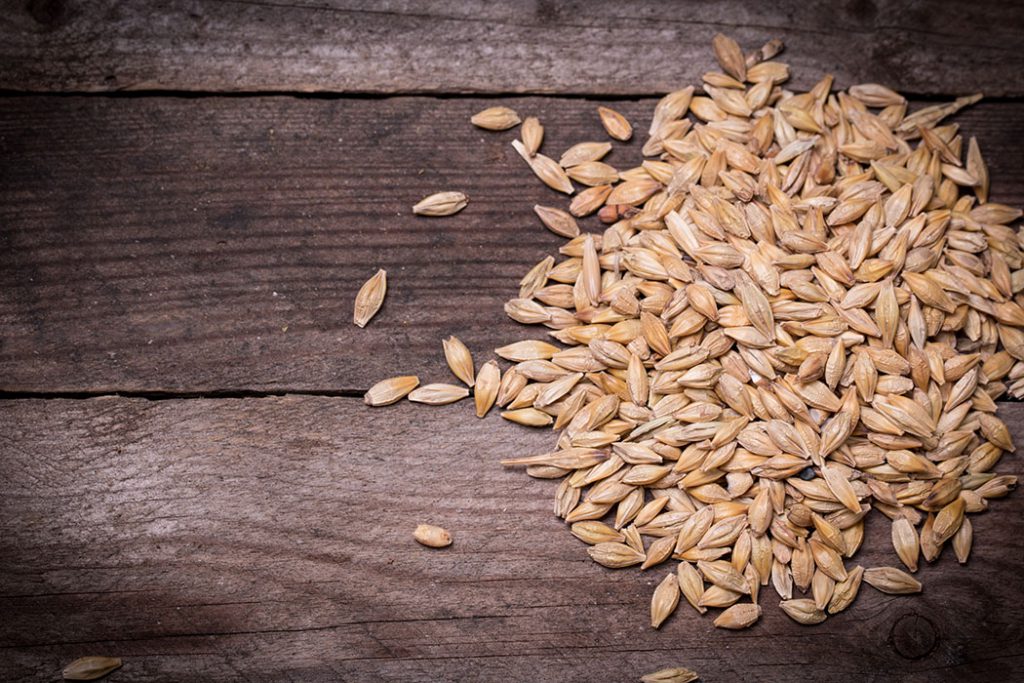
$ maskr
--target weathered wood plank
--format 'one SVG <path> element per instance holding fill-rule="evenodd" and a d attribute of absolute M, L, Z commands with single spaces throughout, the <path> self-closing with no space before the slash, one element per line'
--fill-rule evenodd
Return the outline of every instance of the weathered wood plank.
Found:
<path fill-rule="evenodd" d="M 823 68 L 834 72 L 840 84 L 877 80 L 916 94 L 962 94 L 980 89 L 993 96 L 1024 95 L 1024 59 L 1021 40 L 1024 10 L 1019 3 L 988 0 L 978 2 L 877 0 L 839 3 L 810 3 L 788 0 L 769 3 L 745 3 L 734 0 L 687 3 L 524 0 L 500 2 L 454 0 L 365 2 L 348 0 L 274 2 L 187 0 L 145 5 L 104 0 L 6 0 L 0 18 L 0 88 L 37 91 L 195 90 L 206 91 L 308 91 L 384 93 L 493 92 L 618 94 L 633 95 L 666 92 L 696 79 L 713 65 L 708 43 L 715 32 L 726 31 L 751 51 L 775 36 L 786 40 L 799 85 L 812 83 Z"/>
<path fill-rule="evenodd" d="M 656 633 L 647 626 L 649 594 L 666 569 L 610 571 L 595 565 L 550 511 L 554 482 L 539 482 L 498 465 L 499 458 L 546 448 L 552 434 L 511 425 L 494 416 L 478 422 L 467 403 L 436 409 L 405 404 L 375 411 L 347 398 L 288 398 L 150 401 L 135 399 L 0 401 L 0 614 L 0 679 L 50 681 L 63 663 L 82 655 L 104 653 L 125 657 L 123 680 L 281 680 L 498 681 L 631 680 L 656 667 L 682 663 L 701 672 L 703 681 L 766 680 L 863 681 L 1012 680 L 1024 663 L 1024 624 L 1018 616 L 1024 586 L 1016 580 L 1024 550 L 1024 496 L 1014 494 L 973 519 L 976 543 L 968 566 L 958 566 L 948 549 L 936 564 L 922 568 L 923 596 L 892 597 L 865 587 L 852 609 L 815 628 L 798 627 L 777 609 L 771 588 L 761 595 L 766 617 L 748 633 L 722 632 L 684 607 Z M 869 520 L 867 541 L 857 560 L 866 566 L 895 563 L 886 520 Z M 441 552 L 420 548 L 410 538 L 413 525 L 428 519 L 452 530 L 455 546 Z M 1024 437 L 1024 405 L 1002 407 L 1019 443 Z M 1020 458 L 1007 455 L 997 469 L 1022 474 Z"/>
<path fill-rule="evenodd" d="M 488 101 L 403 98 L 379 101 L 278 98 L 28 98 L 0 99 L 0 375 L 0 389 L 11 391 L 68 391 L 355 390 L 400 370 L 436 380 L 447 376 L 439 343 L 444 336 L 457 333 L 480 358 L 498 345 L 546 330 L 520 327 L 506 318 L 501 307 L 527 269 L 564 242 L 542 228 L 530 209 L 535 202 L 566 206 L 565 198 L 539 184 L 508 144 L 515 133 L 493 134 L 473 128 L 467 119 Z M 994 199 L 1024 205 L 1021 128 L 1024 104 L 982 104 L 959 115 L 964 133 L 977 135 L 991 167 Z M 556 156 L 573 142 L 604 138 L 591 101 L 535 98 L 509 100 L 525 114 L 538 114 L 548 128 L 544 150 Z M 379 267 L 389 269 L 391 286 L 384 308 L 364 331 L 351 325 L 352 300 L 359 286 Z M 411 216 L 410 207 L 427 193 L 455 188 L 469 193 L 471 205 L 459 215 L 441 220 Z M 638 143 L 617 147 L 608 161 L 624 169 L 640 161 Z M 649 120 L 652 100 L 615 103 L 636 122 Z M 600 229 L 593 217 L 584 227 Z"/>

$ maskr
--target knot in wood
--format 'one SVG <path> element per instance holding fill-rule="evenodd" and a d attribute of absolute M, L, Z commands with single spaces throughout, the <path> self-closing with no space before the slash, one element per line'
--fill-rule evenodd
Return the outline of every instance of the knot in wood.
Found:
<path fill-rule="evenodd" d="M 895 651 L 901 656 L 910 660 L 920 659 L 930 654 L 938 644 L 939 636 L 936 627 L 929 619 L 916 613 L 909 613 L 899 617 L 892 626 L 890 633 L 890 641 Z"/>

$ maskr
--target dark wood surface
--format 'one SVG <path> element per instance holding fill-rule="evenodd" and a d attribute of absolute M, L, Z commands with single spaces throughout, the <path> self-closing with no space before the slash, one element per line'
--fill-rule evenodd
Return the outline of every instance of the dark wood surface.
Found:
<path fill-rule="evenodd" d="M 0 326 L 0 390 L 36 392 L 358 391 L 395 372 L 413 372 L 435 381 L 448 377 L 439 340 L 456 333 L 481 360 L 496 347 L 527 335 L 544 337 L 546 328 L 520 326 L 503 315 L 502 302 L 516 295 L 522 274 L 565 241 L 545 230 L 531 210 L 534 202 L 566 207 L 567 198 L 539 184 L 509 144 L 515 133 L 489 133 L 470 126 L 468 117 L 488 102 L 470 99 L 313 100 L 289 98 L 78 98 L 0 98 Z M 957 117 L 965 131 L 978 137 L 991 168 L 993 199 L 1024 206 L 1024 146 L 1020 134 L 1024 104 L 980 104 Z M 555 156 L 576 141 L 604 138 L 592 101 L 540 98 L 508 100 L 524 114 L 538 114 L 546 126 L 545 150 Z M 389 270 L 389 293 L 383 309 L 365 330 L 350 324 L 355 291 L 379 266 Z M 466 210 L 446 220 L 412 216 L 411 205 L 430 192 L 449 189 L 465 190 L 472 200 Z M 640 162 L 638 142 L 618 147 L 607 160 L 624 169 Z M 649 120 L 652 100 L 615 104 L 636 123 Z M 599 231 L 597 218 L 588 218 L 583 227 Z"/>
<path fill-rule="evenodd" d="M 655 668 L 684 664 L 708 681 L 1010 681 L 1024 668 L 1021 568 L 1024 498 L 1016 493 L 973 520 L 976 544 L 969 564 L 960 567 L 949 552 L 922 571 L 924 595 L 894 598 L 865 587 L 853 608 L 817 627 L 799 627 L 777 610 L 771 588 L 762 595 L 766 617 L 748 633 L 722 633 L 684 606 L 656 633 L 647 626 L 648 597 L 665 569 L 611 571 L 595 565 L 550 511 L 554 485 L 500 467 L 500 458 L 548 449 L 552 434 L 473 416 L 471 406 L 365 408 L 357 395 L 382 376 L 413 371 L 429 382 L 448 379 L 439 340 L 457 333 L 481 361 L 498 344 L 545 332 L 511 323 L 500 310 L 524 271 L 564 241 L 542 229 L 529 207 L 536 202 L 565 206 L 565 198 L 539 185 L 508 145 L 514 133 L 490 134 L 469 126 L 468 115 L 497 100 L 462 95 L 518 92 L 559 96 L 500 99 L 546 124 L 545 150 L 554 156 L 580 139 L 604 139 L 593 110 L 603 97 L 622 98 L 613 105 L 644 130 L 656 96 L 714 70 L 708 39 L 721 29 L 751 48 L 782 36 L 798 88 L 834 72 L 838 85 L 876 80 L 931 101 L 980 90 L 995 98 L 957 115 L 964 134 L 978 136 L 992 173 L 994 200 L 1024 206 L 1022 7 L 1020 3 L 855 1 L 838 3 L 388 2 L 172 2 L 146 6 L 102 0 L 0 0 L 0 151 L 0 680 L 52 681 L 75 656 L 105 654 L 126 658 L 116 681 L 627 681 Z M 379 266 L 390 271 L 388 302 L 365 331 L 350 325 L 354 291 Z M 466 211 L 441 221 L 412 217 L 411 204 L 439 189 L 461 189 L 472 197 Z M 886 521 L 872 518 L 858 562 L 894 564 Z M 427 519 L 451 528 L 457 542 L 446 551 L 428 551 L 411 541 L 411 527 Z M 1000 404 L 1017 442 L 1024 440 L 1024 404 Z M 617 148 L 608 160 L 622 169 L 640 161 L 636 143 Z M 997 469 L 1022 475 L 1020 456 L 1006 456 Z M 446 94 L 442 97 L 351 97 L 356 94 Z M 146 91 L 126 98 L 65 93 Z"/>
<path fill-rule="evenodd" d="M 808 87 L 824 69 L 835 73 L 839 85 L 876 80 L 915 94 L 963 94 L 980 90 L 992 96 L 1024 95 L 1024 7 L 1020 2 L 936 0 L 843 0 L 835 3 L 792 0 L 750 3 L 732 0 L 674 2 L 595 0 L 518 0 L 501 2 L 454 0 L 360 2 L 356 0 L 175 0 L 159 3 L 127 3 L 116 0 L 2 0 L 0 9 L 0 88 L 37 91 L 197 90 L 398 93 L 504 92 L 639 95 L 666 92 L 698 80 L 702 73 L 715 67 L 707 46 L 715 32 L 729 32 L 751 50 L 773 37 L 785 39 L 798 86 Z"/>
<path fill-rule="evenodd" d="M 852 608 L 817 627 L 801 627 L 782 614 L 769 587 L 761 596 L 765 618 L 747 633 L 721 632 L 684 604 L 658 632 L 648 628 L 648 597 L 666 568 L 610 570 L 595 565 L 550 509 L 555 484 L 499 467 L 498 459 L 548 448 L 551 432 L 522 429 L 493 415 L 480 422 L 467 402 L 438 409 L 405 404 L 372 411 L 357 399 L 322 397 L 152 401 L 109 397 L 88 400 L 10 401 L 0 403 L 4 456 L 0 461 L 0 586 L 0 671 L 5 679 L 51 680 L 62 664 L 80 655 L 107 653 L 125 658 L 125 668 L 109 680 L 409 681 L 631 681 L 660 666 L 685 665 L 702 673 L 704 681 L 1010 681 L 1024 666 L 1024 624 L 1019 615 L 1019 569 L 1024 547 L 1024 497 L 1015 494 L 974 519 L 975 547 L 968 565 L 959 567 L 948 548 L 935 565 L 921 568 L 922 596 L 886 596 L 865 585 Z M 859 561 L 867 566 L 896 563 L 885 519 L 871 519 Z M 420 547 L 410 538 L 413 525 L 426 519 L 450 528 L 456 543 L 440 552 Z M 1003 408 L 1018 442 L 1024 440 L 1024 405 Z M 1024 475 L 1019 457 L 1006 456 L 998 469 Z"/>

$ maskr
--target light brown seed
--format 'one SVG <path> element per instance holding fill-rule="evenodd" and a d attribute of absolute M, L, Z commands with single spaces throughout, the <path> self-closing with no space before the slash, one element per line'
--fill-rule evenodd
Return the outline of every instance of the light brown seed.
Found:
<path fill-rule="evenodd" d="M 507 107 L 501 106 L 496 106 L 485 109 L 471 117 L 471 123 L 481 128 L 494 131 L 500 131 L 509 129 L 520 123 L 520 119 L 517 113 L 513 110 Z"/>
<path fill-rule="evenodd" d="M 737 630 L 748 628 L 754 624 L 759 618 L 761 614 L 761 609 L 759 605 L 748 603 L 740 603 L 732 606 L 721 613 L 713 622 L 715 627 L 724 629 Z"/>
<path fill-rule="evenodd" d="M 611 151 L 612 147 L 611 143 L 605 142 L 582 142 L 572 146 L 561 156 L 559 163 L 563 168 L 567 168 L 581 164 L 590 161 L 599 161 Z"/>
<path fill-rule="evenodd" d="M 539 149 L 543 141 L 544 133 L 544 128 L 536 117 L 527 117 L 522 124 L 521 133 L 523 144 L 527 152 L 530 156 L 534 156 Z"/>
<path fill-rule="evenodd" d="M 960 527 L 954 535 L 952 539 L 952 546 L 959 563 L 963 564 L 967 562 L 969 557 L 973 541 L 973 528 L 969 518 L 965 517 Z"/>
<path fill-rule="evenodd" d="M 678 604 L 680 595 L 676 574 L 671 571 L 659 584 L 652 595 L 651 608 L 651 626 L 656 629 L 674 612 Z"/>
<path fill-rule="evenodd" d="M 515 139 L 512 144 L 516 150 L 529 165 L 531 169 L 540 180 L 551 188 L 560 192 L 571 195 L 574 191 L 571 181 L 564 169 L 553 160 L 540 153 L 530 155 L 523 143 Z"/>
<path fill-rule="evenodd" d="M 619 173 L 615 168 L 602 162 L 593 161 L 595 162 L 585 162 L 579 165 L 571 167 L 565 171 L 569 178 L 583 185 L 594 187 L 601 187 L 609 185 L 616 182 L 619 178 Z"/>
<path fill-rule="evenodd" d="M 702 614 L 706 613 L 706 608 L 700 604 L 701 599 L 704 593 L 704 584 L 699 572 L 692 564 L 687 561 L 682 561 L 677 567 L 677 576 L 679 588 L 682 594 L 686 599 L 698 612 Z"/>
<path fill-rule="evenodd" d="M 604 462 L 608 456 L 604 451 L 588 448 L 569 448 L 561 451 L 532 456 L 502 460 L 502 465 L 547 465 L 565 469 L 584 469 Z"/>
<path fill-rule="evenodd" d="M 962 497 L 957 497 L 954 501 L 943 507 L 937 514 L 935 518 L 932 532 L 936 545 L 940 546 L 952 537 L 960 527 L 964 518 L 966 503 Z"/>
<path fill-rule="evenodd" d="M 794 599 L 780 601 L 780 608 L 792 619 L 798 623 L 806 625 L 810 625 L 822 623 L 827 617 L 826 613 L 817 607 L 814 600 L 806 599 Z"/>
<path fill-rule="evenodd" d="M 501 417 L 512 422 L 526 426 L 539 427 L 543 427 L 552 424 L 553 420 L 552 416 L 540 410 L 533 408 L 521 408 L 502 412 Z"/>
<path fill-rule="evenodd" d="M 588 553 L 595 562 L 609 568 L 621 568 L 642 563 L 645 558 L 644 554 L 625 544 L 613 542 L 597 543 L 588 549 Z"/>
<path fill-rule="evenodd" d="M 586 543 L 593 545 L 600 543 L 619 543 L 623 542 L 625 537 L 621 533 L 601 522 L 593 520 L 588 520 L 575 523 L 571 525 L 571 533 L 578 538 Z"/>
<path fill-rule="evenodd" d="M 848 571 L 845 581 L 837 582 L 827 609 L 828 613 L 835 614 L 846 609 L 851 604 L 857 595 L 863 578 L 864 568 L 859 565 L 852 570 Z"/>
<path fill-rule="evenodd" d="M 851 511 L 856 512 L 860 512 L 860 504 L 859 497 L 847 478 L 836 466 L 830 465 L 825 465 L 820 468 L 823 477 L 828 487 L 836 498 Z"/>
<path fill-rule="evenodd" d="M 552 207 L 547 207 L 539 205 L 535 205 L 534 210 L 544 226 L 554 233 L 563 237 L 572 238 L 579 236 L 580 232 L 580 228 L 574 217 L 566 211 Z"/>
<path fill-rule="evenodd" d="M 697 561 L 697 567 L 705 578 L 712 583 L 722 588 L 738 593 L 749 594 L 750 589 L 744 577 L 730 563 L 722 561 Z"/>
<path fill-rule="evenodd" d="M 422 403 L 430 405 L 441 405 L 453 403 L 469 396 L 469 390 L 465 387 L 441 383 L 433 383 L 416 388 L 412 392 L 408 394 L 408 399 L 414 402 Z"/>
<path fill-rule="evenodd" d="M 738 43 L 734 40 L 720 33 L 715 35 L 713 42 L 714 53 L 719 63 L 726 72 L 737 80 L 743 82 L 746 78 L 746 60 Z"/>
<path fill-rule="evenodd" d="M 417 215 L 434 217 L 449 216 L 459 212 L 468 205 L 468 198 L 463 192 L 447 191 L 429 195 L 416 204 L 413 208 L 413 213 Z"/>
<path fill-rule="evenodd" d="M 893 546 L 900 559 L 912 573 L 917 571 L 920 548 L 917 533 L 913 526 L 908 519 L 902 517 L 893 521 L 891 530 Z"/>
<path fill-rule="evenodd" d="M 500 347 L 494 350 L 497 355 L 509 361 L 517 363 L 532 360 L 547 360 L 552 358 L 560 349 L 552 344 L 539 340 L 524 340 Z"/>
<path fill-rule="evenodd" d="M 686 114 L 691 102 L 694 90 L 693 86 L 686 87 L 663 96 L 655 107 L 649 132 L 652 137 L 659 133 L 665 125 L 682 117 Z M 644 150 L 645 155 L 649 154 Z"/>
<path fill-rule="evenodd" d="M 600 118 L 602 124 L 609 136 L 617 140 L 626 141 L 632 137 L 632 127 L 628 121 L 623 115 L 616 111 L 607 107 L 599 106 L 598 111 Z"/>
<path fill-rule="evenodd" d="M 353 322 L 363 329 L 379 310 L 383 303 L 387 288 L 387 278 L 385 269 L 379 269 L 376 274 L 367 281 L 360 289 L 355 300 Z"/>
<path fill-rule="evenodd" d="M 682 667 L 671 667 L 652 672 L 644 675 L 640 678 L 642 683 L 691 683 L 699 679 L 699 675 L 695 672 Z"/>
<path fill-rule="evenodd" d="M 904 571 L 891 567 L 866 568 L 863 578 L 868 584 L 885 593 L 894 594 L 905 594 L 922 592 L 922 584 Z"/>
<path fill-rule="evenodd" d="M 475 370 L 471 354 L 467 347 L 456 336 L 451 336 L 442 342 L 446 361 L 452 371 L 463 383 L 472 388 L 475 383 Z"/>
<path fill-rule="evenodd" d="M 99 656 L 87 656 L 76 659 L 62 669 L 62 678 L 66 680 L 87 681 L 96 680 L 103 677 L 122 666 L 122 660 L 118 658 Z"/>
<path fill-rule="evenodd" d="M 452 539 L 450 533 L 443 528 L 437 526 L 426 524 L 419 524 L 413 532 L 414 539 L 422 545 L 434 548 L 442 548 L 452 545 Z"/>
<path fill-rule="evenodd" d="M 708 587 L 702 596 L 699 602 L 700 606 L 715 608 L 726 608 L 738 602 L 741 598 L 743 594 L 713 585 Z M 694 551 L 690 551 L 685 555 L 690 555 Z"/>
<path fill-rule="evenodd" d="M 612 185 L 602 185 L 598 186 L 585 188 L 574 197 L 570 204 L 569 210 L 572 215 L 577 217 L 581 217 L 589 215 L 602 208 L 612 192 Z M 618 207 L 614 207 L 616 218 L 619 214 Z"/>
<path fill-rule="evenodd" d="M 816 570 L 812 579 L 811 586 L 814 603 L 816 608 L 822 611 L 826 610 L 829 603 L 834 593 L 836 581 L 820 570 Z"/>
<path fill-rule="evenodd" d="M 393 404 L 406 396 L 418 386 L 420 380 L 415 376 L 399 376 L 380 381 L 368 390 L 364 396 L 364 402 L 370 406 L 383 406 Z"/>
<path fill-rule="evenodd" d="M 481 367 L 477 374 L 474 389 L 474 400 L 477 417 L 483 418 L 495 403 L 501 382 L 501 371 L 496 361 L 488 360 Z"/>
<path fill-rule="evenodd" d="M 849 94 L 856 98 L 868 106 L 873 107 L 884 107 L 892 105 L 898 105 L 905 102 L 905 98 L 890 89 L 878 84 L 872 83 L 865 83 L 851 86 L 848 90 Z"/>

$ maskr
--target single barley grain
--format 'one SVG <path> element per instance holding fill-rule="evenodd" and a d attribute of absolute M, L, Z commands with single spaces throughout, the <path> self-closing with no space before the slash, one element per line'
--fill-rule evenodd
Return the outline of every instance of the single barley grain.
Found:
<path fill-rule="evenodd" d="M 863 578 L 868 584 L 885 593 L 896 594 L 919 593 L 922 589 L 922 585 L 909 574 L 893 567 L 866 568 Z"/>
<path fill-rule="evenodd" d="M 544 226 L 554 233 L 563 237 L 572 238 L 579 236 L 580 232 L 579 226 L 575 218 L 569 213 L 563 210 L 552 207 L 548 207 L 539 205 L 535 205 L 534 210 Z"/>
<path fill-rule="evenodd" d="M 88 681 L 96 680 L 103 677 L 122 666 L 122 660 L 118 658 L 99 656 L 87 656 L 76 659 L 63 668 L 62 673 L 63 680 Z"/>
<path fill-rule="evenodd" d="M 404 398 L 418 386 L 420 380 L 415 376 L 399 376 L 380 381 L 364 394 L 364 402 L 370 406 L 383 406 L 392 404 Z"/>
<path fill-rule="evenodd" d="M 416 388 L 408 394 L 408 399 L 414 402 L 423 403 L 430 405 L 441 405 L 453 403 L 467 397 L 470 394 L 468 388 L 442 383 L 433 383 Z"/>
<path fill-rule="evenodd" d="M 609 136 L 620 141 L 628 141 L 632 136 L 632 126 L 624 116 L 615 110 L 603 106 L 598 108 L 598 113 L 602 124 Z"/>
<path fill-rule="evenodd" d="M 471 122 L 478 127 L 494 131 L 501 131 L 509 129 L 520 123 L 520 119 L 517 113 L 513 110 L 507 107 L 501 106 L 497 106 L 482 110 L 471 118 Z"/>
<path fill-rule="evenodd" d="M 651 603 L 651 627 L 658 628 L 674 612 L 679 602 L 680 592 L 676 574 L 672 572 L 666 575 L 654 592 Z"/>
<path fill-rule="evenodd" d="M 761 609 L 759 605 L 748 603 L 740 603 L 732 606 L 723 611 L 713 622 L 714 627 L 733 630 L 739 630 L 748 628 L 754 624 L 759 618 L 761 614 Z"/>
<path fill-rule="evenodd" d="M 641 683 L 691 683 L 699 679 L 699 675 L 694 671 L 681 667 L 672 667 L 663 669 L 643 675 L 641 678 Z"/>
<path fill-rule="evenodd" d="M 543 141 L 544 132 L 544 128 L 536 117 L 528 117 L 522 122 L 521 134 L 524 147 L 531 157 L 537 153 Z"/>
<path fill-rule="evenodd" d="M 818 624 L 824 621 L 827 616 L 825 612 L 818 608 L 814 600 L 806 599 L 795 599 L 780 601 L 780 608 L 792 619 L 800 624 L 809 625 Z"/>
<path fill-rule="evenodd" d="M 845 580 L 837 583 L 828 604 L 827 611 L 831 614 L 835 614 L 846 609 L 853 601 L 858 593 L 864 575 L 864 571 L 863 567 L 859 566 L 848 572 Z"/>
<path fill-rule="evenodd" d="M 360 288 L 355 300 L 353 322 L 362 329 L 368 323 L 379 310 L 383 302 L 387 288 L 386 270 L 381 269 Z"/>
<path fill-rule="evenodd" d="M 437 526 L 426 524 L 419 524 L 413 532 L 414 539 L 422 545 L 434 548 L 443 548 L 451 545 L 452 541 L 450 533 L 446 530 Z"/>
<path fill-rule="evenodd" d="M 496 361 L 488 360 L 481 367 L 477 374 L 474 389 L 474 399 L 477 417 L 483 418 L 495 403 L 500 385 L 501 377 L 501 371 Z"/>
<path fill-rule="evenodd" d="M 413 207 L 413 212 L 417 215 L 438 217 L 443 216 L 449 216 L 459 212 L 468 204 L 468 197 L 462 192 L 446 191 L 430 195 L 422 200 Z"/>
<path fill-rule="evenodd" d="M 473 360 L 470 352 L 463 342 L 455 336 L 451 336 L 442 342 L 445 358 L 453 374 L 467 386 L 471 388 L 475 385 L 475 370 Z"/>

